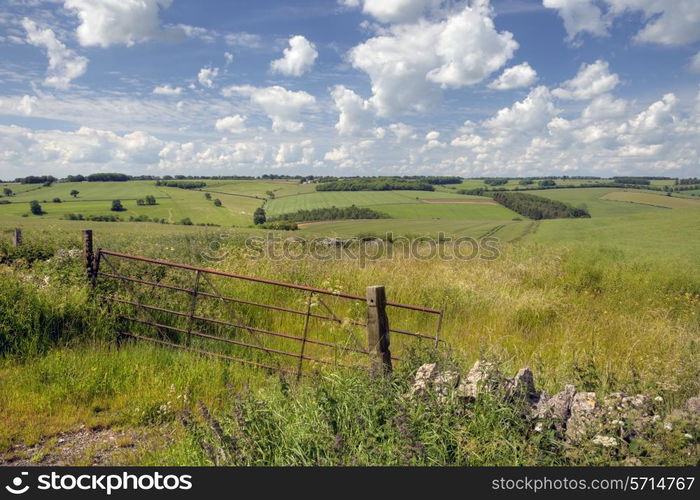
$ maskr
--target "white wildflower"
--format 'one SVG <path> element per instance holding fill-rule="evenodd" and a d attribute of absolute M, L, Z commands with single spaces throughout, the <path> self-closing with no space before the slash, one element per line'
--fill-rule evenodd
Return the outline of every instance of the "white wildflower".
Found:
<path fill-rule="evenodd" d="M 613 437 L 597 435 L 593 438 L 592 443 L 600 445 L 606 447 L 612 447 L 616 445 L 617 444 L 617 440 Z"/>

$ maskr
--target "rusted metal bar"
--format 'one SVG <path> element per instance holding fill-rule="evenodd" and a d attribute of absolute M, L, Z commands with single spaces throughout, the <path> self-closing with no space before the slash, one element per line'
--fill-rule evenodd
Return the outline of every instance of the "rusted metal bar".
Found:
<path fill-rule="evenodd" d="M 192 330 L 195 312 L 196 312 L 197 294 L 199 285 L 200 275 L 200 271 L 195 271 L 195 275 L 194 286 L 191 295 L 190 313 L 188 319 L 188 326 L 187 330 L 189 334 Z M 189 343 L 190 336 L 188 336 L 187 338 Z"/>
<path fill-rule="evenodd" d="M 83 238 L 84 249 L 85 263 L 85 268 L 87 275 L 88 280 L 92 280 L 94 268 L 93 236 L 92 230 L 82 230 Z"/>
<path fill-rule="evenodd" d="M 113 251 L 102 250 L 105 253 L 117 257 L 144 262 L 190 270 L 198 270 L 205 273 L 223 276 L 255 282 L 280 286 L 288 288 L 302 290 L 331 296 L 335 296 L 353 300 L 365 302 L 366 298 L 361 296 L 295 284 L 273 280 L 247 276 L 233 273 L 183 264 L 157 259 L 131 255 Z M 387 302 L 386 305 L 396 307 L 429 313 L 436 314 L 441 313 L 437 309 L 392 302 Z"/>
<path fill-rule="evenodd" d="M 300 348 L 299 360 L 297 370 L 297 380 L 301 379 L 305 348 L 306 346 L 308 331 L 311 309 L 313 294 L 315 292 L 310 292 L 307 300 L 307 304 L 305 320 L 304 324 L 303 335 Z"/>
<path fill-rule="evenodd" d="M 283 312 L 300 315 L 306 315 L 305 311 L 251 301 L 199 291 L 198 295 L 203 297 L 219 299 L 228 302 L 238 303 Z M 123 278 L 132 282 L 181 292 L 191 294 L 193 290 L 174 285 L 149 281 L 130 277 Z M 342 323 L 346 320 L 340 318 L 311 313 L 311 317 L 314 318 Z M 348 323 L 360 327 L 366 327 L 365 323 L 357 320 L 347 319 Z M 98 272 L 102 276 L 115 279 L 121 279 L 119 276 L 103 272 Z"/>
<path fill-rule="evenodd" d="M 216 341 L 227 343 L 253 349 L 264 351 L 269 353 L 291 357 L 298 358 L 299 354 L 289 352 L 262 346 L 250 344 L 232 339 L 212 335 L 194 330 L 190 331 L 169 325 L 167 325 L 122 315 L 118 316 L 126 320 L 144 324 L 158 328 L 162 328 L 189 335 L 195 336 L 206 339 Z M 302 356 L 304 360 L 332 365 L 336 363 L 306 356 Z"/>
<path fill-rule="evenodd" d="M 273 371 L 277 371 L 289 374 L 293 374 L 293 372 L 279 367 L 275 367 L 247 360 L 209 351 L 207 351 L 162 340 L 126 332 L 121 332 L 120 335 L 126 336 L 137 339 L 185 350 L 201 354 L 238 362 Z"/>
<path fill-rule="evenodd" d="M 261 329 L 244 325 L 240 325 L 222 320 L 198 316 L 194 315 L 193 319 L 222 325 L 240 329 L 246 329 L 250 328 L 259 333 L 278 337 L 301 342 L 304 338 L 284 333 Z M 134 302 L 110 296 L 105 296 L 106 300 L 160 312 L 167 313 L 182 317 L 189 317 L 189 314 L 155 306 Z M 307 338 L 306 342 L 317 345 L 344 350 L 361 354 L 369 354 L 366 350 L 354 348 L 314 339 Z"/>
<path fill-rule="evenodd" d="M 409 336 L 417 337 L 426 339 L 435 340 L 435 336 L 433 335 L 428 335 L 409 331 L 400 329 L 389 329 L 389 332 L 396 333 Z M 444 342 L 441 339 L 440 342 Z"/>
<path fill-rule="evenodd" d="M 222 295 L 218 289 L 209 278 L 206 274 L 203 274 L 204 279 L 213 292 L 214 292 L 220 300 Z M 226 307 L 230 315 L 234 317 L 238 321 L 242 324 L 244 324 L 244 322 L 236 313 L 228 302 L 222 300 L 222 302 Z M 249 332 L 251 337 L 260 345 L 263 345 L 261 341 L 257 337 L 255 334 L 256 332 L 252 328 L 245 325 L 245 329 Z M 275 360 L 278 364 L 279 362 Z"/>
<path fill-rule="evenodd" d="M 136 304 L 141 307 L 142 303 L 141 297 L 137 294 L 133 288 L 126 279 L 122 279 L 121 282 L 124 287 L 131 292 L 132 297 L 137 301 Z M 121 277 L 121 275 L 112 263 L 107 258 L 103 256 L 102 258 L 109 266 L 116 275 Z M 158 330 L 162 337 L 168 336 L 162 330 Z M 146 310 L 155 322 L 155 317 L 146 309 Z"/>
<path fill-rule="evenodd" d="M 91 285 L 93 289 L 95 288 L 98 276 L 100 272 L 99 270 L 102 257 L 102 252 L 99 247 L 95 255 L 93 265 L 93 270 L 91 280 Z"/>
<path fill-rule="evenodd" d="M 386 306 L 396 307 L 399 308 L 411 310 L 433 314 L 440 314 L 441 310 L 420 306 L 398 303 L 390 302 L 386 302 Z"/>
<path fill-rule="evenodd" d="M 438 317 L 438 322 L 436 330 L 435 339 L 435 347 L 438 347 L 440 340 L 439 335 L 440 335 L 443 319 L 443 314 L 442 309 Z"/>

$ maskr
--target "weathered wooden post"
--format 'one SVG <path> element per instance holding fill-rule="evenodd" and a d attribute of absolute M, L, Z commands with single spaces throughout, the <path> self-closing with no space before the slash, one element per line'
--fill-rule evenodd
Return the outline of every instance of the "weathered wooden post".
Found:
<path fill-rule="evenodd" d="M 13 234 L 12 243 L 14 247 L 20 247 L 22 244 L 22 232 L 20 228 L 15 228 Z"/>
<path fill-rule="evenodd" d="M 94 264 L 93 235 L 92 230 L 83 230 L 82 233 L 83 233 L 84 251 L 87 275 L 88 280 L 93 280 Z"/>
<path fill-rule="evenodd" d="M 371 372 L 376 375 L 379 374 L 389 374 L 392 370 L 392 365 L 391 354 L 389 348 L 390 343 L 388 318 L 386 312 L 386 296 L 384 286 L 368 286 L 366 295 L 368 308 L 367 324 L 368 344 L 368 349 L 371 360 Z"/>

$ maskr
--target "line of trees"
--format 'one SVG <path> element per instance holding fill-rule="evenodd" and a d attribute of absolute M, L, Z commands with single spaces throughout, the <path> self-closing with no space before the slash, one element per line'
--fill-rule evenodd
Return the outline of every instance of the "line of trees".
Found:
<path fill-rule="evenodd" d="M 642 185 L 646 186 L 651 185 L 651 181 L 647 178 L 635 177 L 613 177 L 613 180 L 623 184 Z"/>
<path fill-rule="evenodd" d="M 23 178 L 19 178 L 15 179 L 15 182 L 23 184 L 51 184 L 57 181 L 56 177 L 50 176 L 28 176 Z"/>
<path fill-rule="evenodd" d="M 419 180 L 409 180 L 398 178 L 346 178 L 315 185 L 317 191 L 374 191 L 407 190 L 434 191 L 435 189 L 433 185 L 425 181 Z"/>
<path fill-rule="evenodd" d="M 585 207 L 575 207 L 566 203 L 520 192 L 507 191 L 493 192 L 493 199 L 500 204 L 516 212 L 521 215 L 537 220 L 544 219 L 567 218 L 589 218 L 590 214 Z"/>
<path fill-rule="evenodd" d="M 200 181 L 178 180 L 157 180 L 155 184 L 156 186 L 173 187 L 183 189 L 200 189 L 207 186 L 206 182 Z"/>
<path fill-rule="evenodd" d="M 368 208 L 353 206 L 340 208 L 338 207 L 321 208 L 306 210 L 300 210 L 295 212 L 282 214 L 268 219 L 270 221 L 310 222 L 319 221 L 338 220 L 361 219 L 374 219 L 389 218 L 389 216 Z"/>

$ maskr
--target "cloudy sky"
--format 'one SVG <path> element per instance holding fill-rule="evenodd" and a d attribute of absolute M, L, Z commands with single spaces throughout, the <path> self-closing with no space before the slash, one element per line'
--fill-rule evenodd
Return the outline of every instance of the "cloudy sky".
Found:
<path fill-rule="evenodd" d="M 700 175 L 700 0 L 258 0 L 254 1 L 178 0 L 3 0 L 0 9 L 0 179 L 35 174 L 62 175 L 100 171 L 163 174 L 446 174 L 469 176 L 526 175 Z"/>

